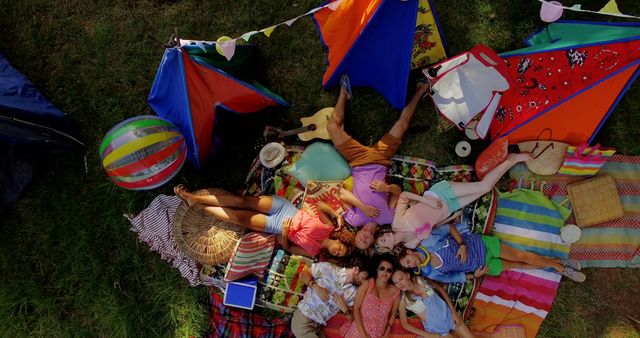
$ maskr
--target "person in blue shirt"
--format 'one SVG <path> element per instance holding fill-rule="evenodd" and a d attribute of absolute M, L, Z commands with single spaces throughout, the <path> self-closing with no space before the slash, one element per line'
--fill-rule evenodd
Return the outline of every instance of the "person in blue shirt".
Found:
<path fill-rule="evenodd" d="M 463 223 L 455 226 L 445 226 L 436 228 L 428 239 L 422 241 L 420 245 L 414 250 L 407 249 L 400 253 L 399 262 L 404 268 L 410 268 L 428 278 L 445 283 L 460 282 L 480 277 L 486 274 L 494 276 L 500 275 L 503 270 L 512 269 L 523 269 L 552 268 L 561 274 L 577 282 L 583 282 L 587 277 L 580 271 L 580 264 L 577 260 L 546 257 L 530 252 L 519 250 L 503 243 L 496 237 L 471 233 Z M 463 230 L 461 235 L 459 228 Z"/>

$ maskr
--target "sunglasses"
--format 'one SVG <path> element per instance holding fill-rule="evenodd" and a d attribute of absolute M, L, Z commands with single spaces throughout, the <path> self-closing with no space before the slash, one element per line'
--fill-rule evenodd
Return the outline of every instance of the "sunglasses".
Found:
<path fill-rule="evenodd" d="M 390 273 L 394 272 L 393 271 L 393 268 L 387 268 L 383 266 L 379 266 L 381 267 L 378 267 L 378 271 L 382 272 L 386 271 Z"/>

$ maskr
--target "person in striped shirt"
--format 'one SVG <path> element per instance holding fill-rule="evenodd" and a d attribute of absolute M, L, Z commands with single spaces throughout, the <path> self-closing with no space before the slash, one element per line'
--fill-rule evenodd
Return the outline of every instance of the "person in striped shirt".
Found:
<path fill-rule="evenodd" d="M 458 227 L 464 227 L 463 223 L 456 226 L 443 226 L 435 229 L 429 238 L 425 240 L 414 250 L 407 249 L 400 253 L 398 259 L 401 267 L 415 269 L 417 274 L 421 274 L 428 278 L 445 283 L 460 282 L 480 277 L 486 274 L 494 276 L 500 275 L 503 270 L 512 269 L 525 269 L 552 268 L 561 274 L 577 282 L 583 282 L 587 277 L 580 270 L 580 264 L 577 260 L 546 257 L 530 252 L 519 250 L 503 243 L 496 237 L 476 234 L 466 231 L 461 235 Z"/>

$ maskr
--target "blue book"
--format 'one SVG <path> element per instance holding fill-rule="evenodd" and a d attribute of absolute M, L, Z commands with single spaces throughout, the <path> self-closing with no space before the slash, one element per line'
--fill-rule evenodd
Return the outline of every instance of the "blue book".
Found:
<path fill-rule="evenodd" d="M 255 304 L 255 300 L 257 292 L 257 284 L 258 278 L 255 276 L 249 276 L 238 280 L 227 283 L 227 285 L 224 296 L 223 304 L 229 306 L 252 310 Z"/>

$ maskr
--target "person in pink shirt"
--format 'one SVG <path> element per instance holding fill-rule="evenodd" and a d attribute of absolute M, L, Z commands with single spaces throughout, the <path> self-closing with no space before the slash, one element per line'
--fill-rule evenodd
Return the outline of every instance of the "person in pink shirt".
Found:
<path fill-rule="evenodd" d="M 377 266 L 372 277 L 361 285 L 358 289 L 353 308 L 353 321 L 347 322 L 341 327 L 340 331 L 343 337 L 348 338 L 373 338 L 388 337 L 392 326 L 395 320 L 400 301 L 400 290 L 392 284 L 391 278 L 394 271 L 395 263 L 394 258 L 388 255 L 379 256 Z"/>
<path fill-rule="evenodd" d="M 428 84 L 418 82 L 416 92 L 406 107 L 402 110 L 398 119 L 389 131 L 371 146 L 365 146 L 352 138 L 344 129 L 344 122 L 346 103 L 352 96 L 348 77 L 344 74 L 341 79 L 341 89 L 339 97 L 328 123 L 327 128 L 332 141 L 336 148 L 350 164 L 354 181 L 352 193 L 342 188 L 340 198 L 346 210 L 343 214 L 344 221 L 356 228 L 365 227 L 364 231 L 359 231 L 356 237 L 356 246 L 361 249 L 367 249 L 373 245 L 373 233 L 378 224 L 391 224 L 394 217 L 394 208 L 398 195 L 389 195 L 389 192 L 372 189 L 371 182 L 384 180 L 392 157 L 396 152 L 415 112 L 420 99 L 424 96 L 428 89 Z"/>
<path fill-rule="evenodd" d="M 348 255 L 352 248 L 355 236 L 349 231 L 343 227 L 344 223 L 341 216 L 328 205 L 321 201 L 317 203 L 320 216 L 313 216 L 302 210 L 297 209 L 291 202 L 277 195 L 271 196 L 208 195 L 196 195 L 191 193 L 183 185 L 179 185 L 174 188 L 174 192 L 191 206 L 201 208 L 207 213 L 219 219 L 256 231 L 271 233 L 281 235 L 280 241 L 284 249 L 294 254 L 314 257 L 324 250 L 333 256 L 342 257 Z"/>
<path fill-rule="evenodd" d="M 450 215 L 474 201 L 491 190 L 502 176 L 516 163 L 529 160 L 533 157 L 528 153 L 520 153 L 518 154 L 510 154 L 507 159 L 491 171 L 479 182 L 463 182 L 441 181 L 433 186 L 421 196 L 408 192 L 402 192 L 398 194 L 397 203 L 392 224 L 392 231 L 382 233 L 376 238 L 375 246 L 376 252 L 388 252 L 402 242 L 405 247 L 413 249 L 423 240 L 429 237 L 433 228 L 451 221 L 456 215 Z M 390 188 L 383 181 L 375 181 L 371 184 L 374 190 L 387 192 L 391 194 L 396 194 L 396 189 Z"/>

